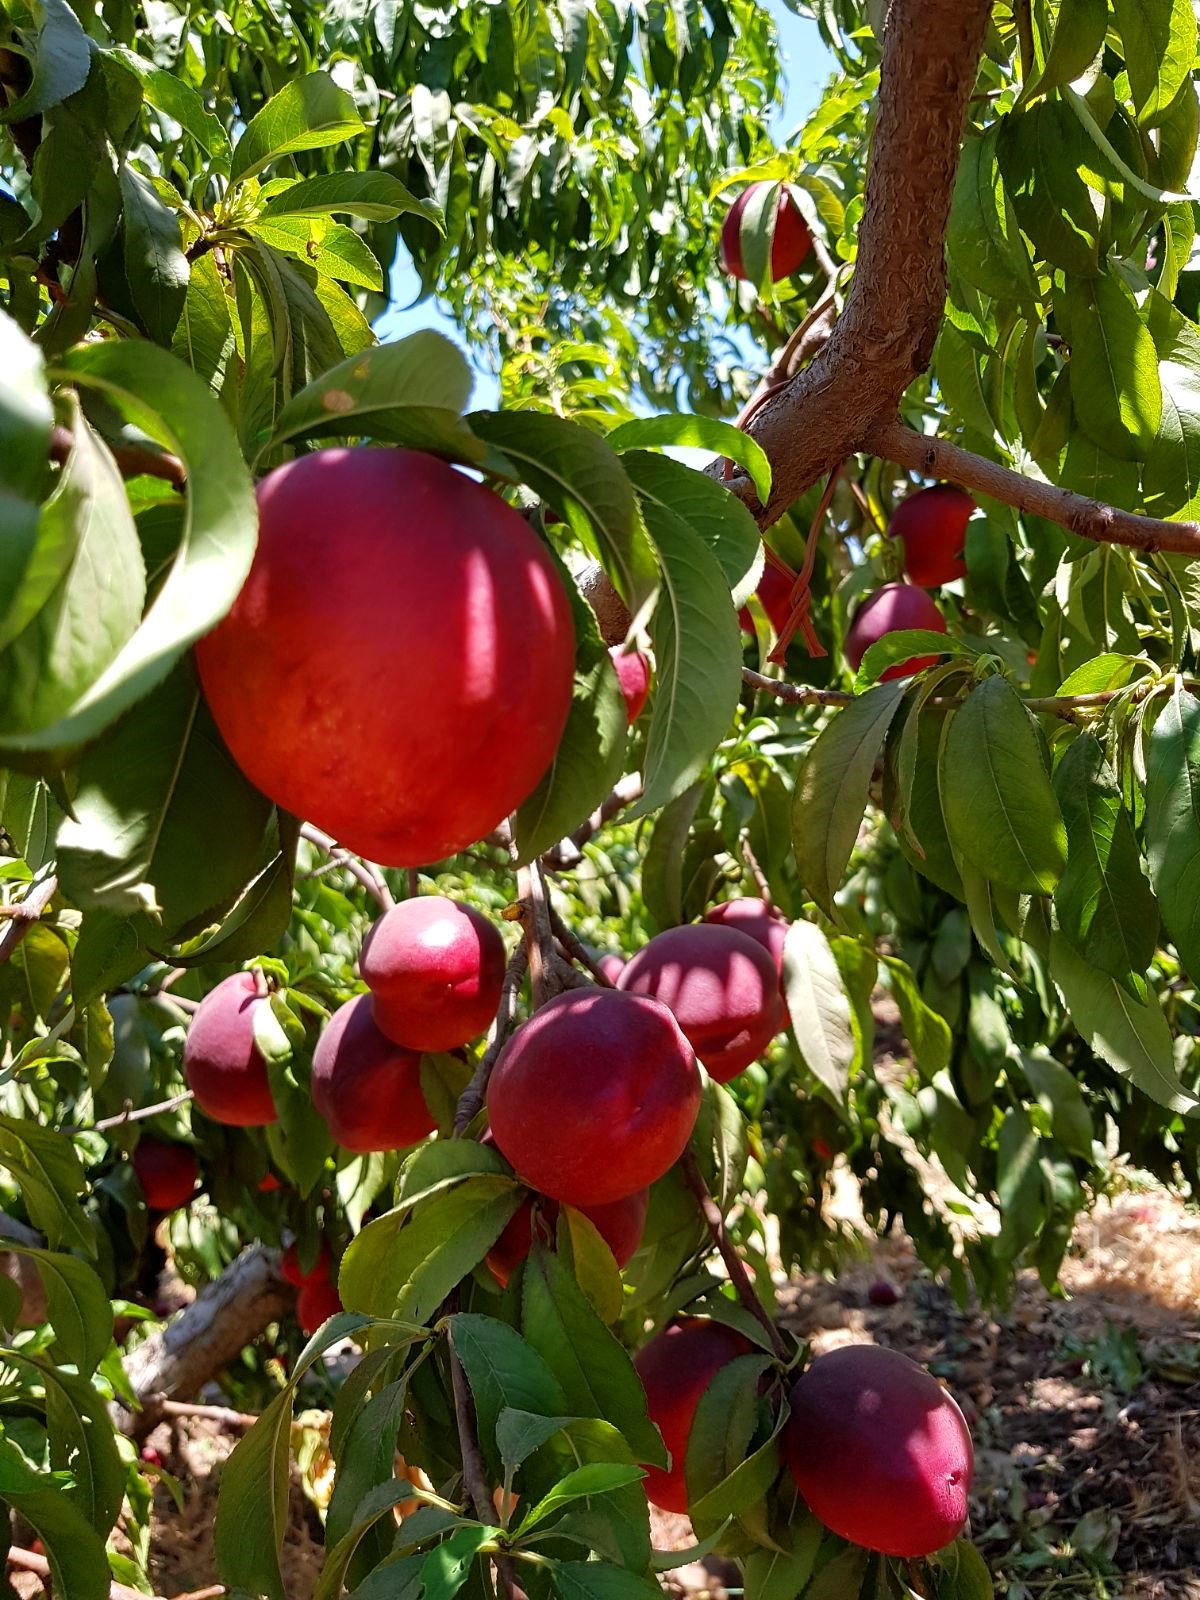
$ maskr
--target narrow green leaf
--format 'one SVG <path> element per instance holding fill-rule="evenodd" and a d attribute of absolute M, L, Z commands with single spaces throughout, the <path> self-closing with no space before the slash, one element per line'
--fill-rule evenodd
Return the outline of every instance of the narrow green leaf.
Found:
<path fill-rule="evenodd" d="M 554 1560 L 548 1566 L 558 1600 L 661 1600 L 662 1589 L 652 1579 L 604 1562 L 567 1562 Z"/>
<path fill-rule="evenodd" d="M 169 344 L 182 312 L 189 278 L 189 263 L 183 251 L 179 215 L 164 202 L 152 181 L 126 163 L 120 170 L 120 185 L 124 211 L 123 233 L 125 270 L 136 309 L 149 336 L 160 344 Z"/>
<path fill-rule="evenodd" d="M 1154 723 L 1149 741 L 1145 795 L 1146 808 L 1145 829 L 1150 873 L 1166 929 L 1178 951 L 1181 963 L 1189 973 L 1200 973 L 1200 700 L 1179 683 Z"/>
<path fill-rule="evenodd" d="M 634 449 L 681 447 L 706 449 L 735 462 L 742 467 L 753 482 L 759 500 L 764 506 L 769 502 L 771 483 L 771 466 L 765 451 L 746 432 L 722 420 L 683 414 L 667 414 L 648 418 L 636 418 L 621 424 L 608 435 L 608 443 L 620 453 Z"/>
<path fill-rule="evenodd" d="M 712 478 L 665 456 L 642 450 L 627 450 L 621 458 L 643 504 L 651 500 L 676 515 L 709 546 L 724 574 L 736 607 L 745 603 L 761 576 L 761 543 L 757 525 L 746 506 Z"/>
<path fill-rule="evenodd" d="M 1191 0 L 1113 0 L 1113 10 L 1120 35 L 1133 101 L 1140 122 L 1151 127 L 1162 121 L 1177 92 L 1194 68 L 1197 51 L 1197 26 Z"/>
<path fill-rule="evenodd" d="M 972 286 L 997 299 L 1032 303 L 1036 298 L 1036 285 L 1028 250 L 1020 234 L 1014 209 L 1004 190 L 997 161 L 997 127 L 982 136 L 965 139 L 954 191 L 947 236 L 947 249 L 954 268 Z"/>
<path fill-rule="evenodd" d="M 178 75 L 156 66 L 125 46 L 116 45 L 108 52 L 138 77 L 146 102 L 180 124 L 210 158 L 222 167 L 226 167 L 231 156 L 228 136 L 219 118 L 205 108 L 201 95 Z"/>
<path fill-rule="evenodd" d="M 67 1244 L 95 1259 L 97 1247 L 91 1224 L 83 1212 L 77 1197 L 86 1189 L 85 1174 L 71 1141 L 56 1131 L 40 1127 L 29 1120 L 0 1115 L 0 1166 L 11 1174 L 20 1189 L 32 1223 L 45 1234 L 52 1249 Z"/>
<path fill-rule="evenodd" d="M 1162 412 L 1162 396 L 1155 345 L 1127 289 L 1112 273 L 1106 273 L 1094 279 L 1069 281 L 1067 291 L 1072 351 L 1070 365 L 1072 402 L 1081 426 L 1098 445 L 1121 459 L 1143 459 L 1155 440 Z"/>
<path fill-rule="evenodd" d="M 33 1471 L 18 1445 L 0 1436 L 0 1499 L 27 1520 L 43 1543 L 55 1589 L 72 1600 L 109 1600 L 112 1576 L 105 1550 L 105 1543 L 63 1491 L 63 1475 Z"/>
<path fill-rule="evenodd" d="M 263 205 L 262 216 L 270 218 L 305 215 L 349 214 L 371 221 L 387 221 L 405 213 L 420 216 L 444 232 L 441 210 L 430 200 L 417 198 L 392 174 L 380 171 L 325 174 L 299 180 L 271 190 Z"/>
<path fill-rule="evenodd" d="M 32 74 L 27 90 L 0 109 L 0 125 L 27 120 L 58 105 L 83 87 L 89 77 L 93 47 L 72 7 L 64 0 L 29 0 L 28 8 L 32 12 L 37 28 L 32 58 Z"/>

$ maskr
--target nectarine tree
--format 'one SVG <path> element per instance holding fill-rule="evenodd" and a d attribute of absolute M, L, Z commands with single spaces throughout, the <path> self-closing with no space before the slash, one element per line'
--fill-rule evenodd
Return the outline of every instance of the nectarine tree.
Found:
<path fill-rule="evenodd" d="M 0 1499 L 35 1528 L 56 1595 L 106 1600 L 114 1583 L 149 1592 L 141 1432 L 212 1381 L 264 1415 L 225 1464 L 214 1544 L 225 1589 L 279 1600 L 291 1405 L 331 1409 L 324 1594 L 595 1600 L 657 1593 L 648 1502 L 689 1515 L 699 1544 L 740 1561 L 748 1599 L 986 1595 L 965 1527 L 972 1445 L 948 1391 L 889 1350 L 808 1354 L 775 1300 L 781 1274 L 835 1268 L 846 1242 L 827 1204 L 833 1182 L 856 1189 L 868 1227 L 903 1224 L 925 1272 L 996 1304 L 1026 1267 L 1053 1290 L 1075 1218 L 1118 1157 L 1168 1182 L 1200 1183 L 1198 1023 L 1200 278 L 1194 250 L 1197 18 L 1187 2 L 830 0 L 809 7 L 833 69 L 818 110 L 779 143 L 780 49 L 764 0 L 673 6 L 543 0 L 519 6 L 248 0 L 229 8 L 8 0 L 0 13 L 0 1201 L 45 1290 L 44 1324 L 5 1343 Z M 876 1070 L 875 1015 L 887 993 L 907 1045 Z M 197 1298 L 169 1321 L 155 1280 L 166 1255 Z M 453 327 L 398 334 L 397 307 Z"/>

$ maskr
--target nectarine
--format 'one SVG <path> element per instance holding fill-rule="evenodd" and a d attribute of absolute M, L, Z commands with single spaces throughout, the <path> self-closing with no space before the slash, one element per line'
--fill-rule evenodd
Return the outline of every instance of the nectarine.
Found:
<path fill-rule="evenodd" d="M 602 1205 L 578 1208 L 596 1228 L 614 1256 L 618 1268 L 623 1268 L 630 1261 L 640 1245 L 644 1230 L 649 1200 L 649 1189 L 643 1188 L 624 1198 Z M 539 1202 L 547 1231 L 552 1239 L 559 1211 L 559 1203 L 549 1198 L 529 1196 L 510 1220 L 486 1258 L 486 1264 L 502 1288 L 506 1286 L 513 1272 L 528 1254 L 532 1244 L 534 1204 Z"/>
<path fill-rule="evenodd" d="M 496 1145 L 526 1184 L 553 1198 L 584 1208 L 623 1199 L 660 1178 L 682 1154 L 700 1111 L 701 1083 L 693 1052 L 670 1011 L 655 1000 L 605 989 L 575 989 L 551 999 L 514 1033 L 499 1056 L 487 1092 L 488 1114 Z"/>
<path fill-rule="evenodd" d="M 946 622 L 936 604 L 925 591 L 907 583 L 892 583 L 883 586 L 864 601 L 856 612 L 846 637 L 844 649 L 848 663 L 856 672 L 869 647 L 890 632 L 917 629 L 947 633 Z M 881 681 L 908 676 L 933 664 L 939 659 L 935 654 L 893 664 L 881 674 Z"/>
<path fill-rule="evenodd" d="M 166 1212 L 186 1205 L 193 1195 L 200 1174 L 194 1150 L 183 1144 L 142 1136 L 132 1155 L 132 1165 L 142 1187 L 148 1210 Z"/>
<path fill-rule="evenodd" d="M 572 700 L 575 632 L 564 587 L 546 551 L 523 518 L 489 489 L 432 456 L 393 447 L 318 450 L 271 470 L 258 485 L 259 540 L 250 575 L 227 617 L 196 648 L 204 694 L 234 758 L 252 782 L 285 809 L 319 825 L 350 849 L 389 866 L 416 866 L 440 860 L 479 839 L 514 810 L 536 786 L 557 748 Z"/>
<path fill-rule="evenodd" d="M 258 1007 L 270 1003 L 259 993 L 255 974 L 241 971 L 222 980 L 202 1000 L 191 1020 L 183 1053 L 183 1071 L 199 1107 L 215 1121 L 234 1126 L 261 1126 L 277 1121 L 277 1113 L 271 1094 L 266 1063 L 254 1040 L 254 1020 Z"/>
<path fill-rule="evenodd" d="M 888 532 L 903 541 L 905 553 L 905 570 L 912 583 L 923 588 L 932 588 L 964 576 L 967 570 L 963 554 L 967 525 L 977 505 L 967 492 L 953 484 L 939 484 L 908 495 L 893 513 Z"/>
<path fill-rule="evenodd" d="M 327 1243 L 322 1239 L 312 1267 L 306 1273 L 301 1264 L 298 1245 L 294 1243 L 290 1245 L 281 1253 L 280 1264 L 280 1272 L 287 1282 L 298 1288 L 310 1281 L 328 1281 L 332 1262 L 332 1256 Z"/>
<path fill-rule="evenodd" d="M 311 1336 L 330 1318 L 344 1309 L 336 1285 L 328 1278 L 309 1277 L 300 1287 L 296 1303 L 297 1318 L 303 1331 Z"/>
<path fill-rule="evenodd" d="M 794 580 L 769 563 L 765 566 L 755 592 L 776 635 L 781 635 L 790 618 L 792 609 L 791 595 Z M 754 623 L 748 608 L 743 607 L 738 614 L 742 631 L 754 635 Z"/>
<path fill-rule="evenodd" d="M 779 187 L 775 225 L 770 257 L 770 277 L 773 282 L 793 274 L 808 254 L 812 243 L 810 231 L 795 198 L 785 184 Z M 741 235 L 742 218 L 753 198 L 766 184 L 750 184 L 736 199 L 723 222 L 720 239 L 720 256 L 723 269 L 735 278 L 746 279 L 748 275 L 744 264 Z"/>
<path fill-rule="evenodd" d="M 704 922 L 733 928 L 753 939 L 765 949 L 775 964 L 780 976 L 780 992 L 784 1024 L 787 1020 L 786 997 L 782 990 L 783 952 L 789 922 L 777 908 L 760 897 L 742 896 L 713 906 L 703 917 Z"/>
<path fill-rule="evenodd" d="M 338 1144 L 355 1153 L 404 1149 L 426 1137 L 436 1127 L 422 1092 L 420 1076 L 421 1055 L 396 1044 L 381 1031 L 373 1018 L 370 995 L 362 994 L 340 1006 L 323 1028 L 313 1058 L 311 1084 L 312 1102 Z"/>
<path fill-rule="evenodd" d="M 503 940 L 494 925 L 473 907 L 436 895 L 410 897 L 389 910 L 370 928 L 360 954 L 360 973 L 372 992 L 375 1023 L 389 1038 L 413 1051 L 445 1051 L 461 1046 L 486 1030 L 496 1012 L 507 960 Z"/>
<path fill-rule="evenodd" d="M 627 722 L 631 727 L 644 708 L 649 692 L 651 678 L 649 662 L 641 652 L 625 650 L 622 646 L 613 646 L 609 651 L 626 705 Z"/>

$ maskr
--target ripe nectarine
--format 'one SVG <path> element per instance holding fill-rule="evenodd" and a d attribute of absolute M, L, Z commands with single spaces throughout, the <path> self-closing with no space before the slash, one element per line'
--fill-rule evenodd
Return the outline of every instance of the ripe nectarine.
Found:
<path fill-rule="evenodd" d="M 869 647 L 890 632 L 917 629 L 947 633 L 946 622 L 936 604 L 925 591 L 907 583 L 892 583 L 883 586 L 866 599 L 857 610 L 846 636 L 844 648 L 847 662 L 856 672 Z M 881 674 L 881 681 L 908 676 L 933 664 L 939 659 L 935 654 L 893 664 Z"/>
<path fill-rule="evenodd" d="M 493 492 L 431 455 L 394 448 L 334 448 L 316 451 L 275 468 L 258 484 L 259 541 L 250 575 L 227 617 L 196 646 L 203 690 L 232 755 L 252 782 L 285 809 L 324 828 L 348 848 L 388 866 L 418 866 L 445 858 L 492 830 L 534 789 L 556 750 L 572 700 L 575 634 L 568 599 L 550 558 L 525 520 Z"/>
<path fill-rule="evenodd" d="M 306 1273 L 301 1264 L 298 1246 L 295 1242 L 290 1245 L 280 1254 L 280 1272 L 287 1282 L 298 1288 L 310 1281 L 325 1281 L 329 1280 L 332 1256 L 327 1243 L 322 1239 L 313 1266 Z"/>
<path fill-rule="evenodd" d="M 223 979 L 202 1000 L 191 1020 L 183 1053 L 183 1071 L 199 1107 L 215 1121 L 234 1126 L 260 1126 L 276 1122 L 278 1116 L 271 1094 L 266 1063 L 254 1040 L 254 1020 L 258 1007 L 270 1003 L 260 994 L 254 972 L 240 972 Z"/>
<path fill-rule="evenodd" d="M 416 1143 L 433 1131 L 435 1124 L 422 1093 L 419 1054 L 394 1043 L 379 1029 L 372 1015 L 370 995 L 361 994 L 339 1007 L 324 1027 L 313 1056 L 311 1090 L 313 1104 L 339 1145 L 355 1153 L 398 1150 Z"/>
<path fill-rule="evenodd" d="M 668 1008 L 653 1000 L 612 989 L 573 989 L 550 1000 L 516 1031 L 499 1056 L 488 1087 L 487 1108 L 496 1145 L 526 1184 L 553 1198 L 584 1208 L 623 1199 L 660 1178 L 682 1154 L 695 1123 L 701 1100 L 701 1083 L 693 1051 Z"/>
<path fill-rule="evenodd" d="M 627 722 L 631 727 L 640 714 L 648 698 L 651 679 L 649 661 L 640 651 L 626 651 L 622 646 L 613 646 L 609 651 L 626 705 Z"/>
<path fill-rule="evenodd" d="M 628 1264 L 640 1245 L 644 1230 L 649 1200 L 649 1189 L 643 1188 L 624 1198 L 602 1205 L 579 1208 L 584 1216 L 593 1224 L 610 1249 L 619 1269 Z M 503 1289 L 513 1272 L 528 1254 L 532 1244 L 534 1204 L 539 1201 L 546 1229 L 552 1239 L 560 1206 L 552 1199 L 530 1195 L 523 1203 L 505 1227 L 486 1259 L 487 1266 Z"/>
<path fill-rule="evenodd" d="M 330 1318 L 344 1309 L 336 1286 L 329 1278 L 309 1277 L 300 1287 L 296 1303 L 297 1318 L 303 1331 L 311 1336 Z"/>
<path fill-rule="evenodd" d="M 194 1150 L 183 1144 L 142 1136 L 132 1155 L 132 1165 L 142 1187 L 148 1210 L 166 1212 L 186 1205 L 193 1195 L 200 1174 Z"/>
<path fill-rule="evenodd" d="M 397 1043 L 416 1051 L 444 1051 L 459 1047 L 486 1030 L 496 1011 L 507 961 L 504 944 L 495 926 L 474 907 L 437 895 L 408 898 L 386 912 L 370 929 L 360 953 L 360 973 L 372 992 L 374 1018 L 378 1027 Z"/>
<path fill-rule="evenodd" d="M 903 541 L 905 553 L 905 570 L 912 583 L 923 588 L 932 588 L 964 576 L 967 570 L 963 555 L 967 525 L 977 505 L 967 492 L 953 484 L 939 484 L 908 495 L 893 513 L 888 532 Z"/>
<path fill-rule="evenodd" d="M 770 276 L 773 282 L 792 275 L 808 254 L 812 243 L 810 231 L 795 198 L 786 186 L 780 185 L 770 259 Z M 720 255 L 723 269 L 735 278 L 746 279 L 748 275 L 744 264 L 741 236 L 742 218 L 753 197 L 765 185 L 751 184 L 736 198 L 723 223 L 720 239 Z"/>

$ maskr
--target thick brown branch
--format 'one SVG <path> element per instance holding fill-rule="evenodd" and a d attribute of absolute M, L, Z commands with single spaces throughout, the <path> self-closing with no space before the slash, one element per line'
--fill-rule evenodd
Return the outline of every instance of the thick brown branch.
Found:
<path fill-rule="evenodd" d="M 696 1200 L 712 1239 L 721 1256 L 734 1288 L 743 1305 L 763 1327 L 777 1356 L 787 1359 L 787 1348 L 779 1332 L 756 1293 L 744 1263 L 727 1232 L 722 1214 L 706 1184 L 690 1146 L 680 1159 L 683 1175 Z"/>
<path fill-rule="evenodd" d="M 1032 479 L 947 441 L 926 436 L 895 420 L 878 425 L 865 442 L 873 454 L 929 476 L 945 479 L 1062 526 L 1081 537 L 1098 542 L 1123 545 L 1151 553 L 1159 550 L 1200 556 L 1200 523 L 1177 521 L 1165 521 L 1120 510 L 1074 492 Z"/>
<path fill-rule="evenodd" d="M 112 455 L 123 477 L 129 479 L 144 476 L 156 477 L 169 483 L 179 491 L 186 486 L 186 473 L 183 462 L 174 455 L 139 446 L 109 445 Z M 51 434 L 50 456 L 55 462 L 64 463 L 70 455 L 73 445 L 72 435 L 68 429 L 56 425 Z"/>

